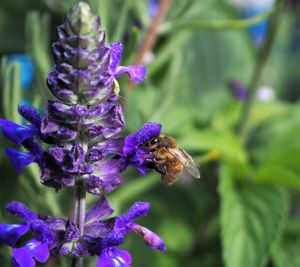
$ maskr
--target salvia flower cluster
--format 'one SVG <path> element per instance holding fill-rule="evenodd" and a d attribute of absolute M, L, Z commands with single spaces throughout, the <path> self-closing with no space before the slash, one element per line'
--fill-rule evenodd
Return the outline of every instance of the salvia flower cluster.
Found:
<path fill-rule="evenodd" d="M 0 126 L 4 135 L 18 146 L 23 146 L 27 152 L 7 148 L 5 152 L 18 172 L 21 173 L 23 168 L 31 163 L 36 163 L 40 168 L 40 179 L 42 184 L 59 190 L 65 187 L 73 187 L 75 192 L 74 197 L 74 214 L 72 218 L 67 219 L 41 215 L 33 212 L 24 204 L 16 201 L 7 204 L 6 209 L 9 213 L 20 218 L 23 222 L 10 225 L 0 223 L 0 242 L 12 247 L 12 256 L 15 266 L 26 267 L 36 266 L 36 262 L 45 263 L 51 254 L 74 256 L 75 260 L 88 256 L 98 255 L 97 266 L 121 266 L 126 267 L 131 265 L 131 257 L 129 253 L 117 247 L 122 244 L 127 233 L 134 232 L 142 236 L 146 243 L 153 249 L 165 250 L 165 244 L 159 236 L 135 222 L 137 218 L 147 214 L 151 205 L 146 202 L 137 202 L 124 214 L 112 217 L 113 210 L 106 199 L 106 194 L 112 191 L 122 183 L 121 173 L 130 165 L 136 167 L 143 175 L 146 171 L 147 160 L 153 156 L 142 145 L 152 138 L 160 134 L 161 128 L 160 124 L 150 122 L 141 127 L 140 131 L 128 136 L 118 137 L 125 125 L 124 115 L 119 100 L 119 87 L 116 79 L 127 72 L 132 81 L 141 82 L 145 79 L 146 69 L 142 66 L 120 66 L 122 51 L 122 44 L 117 42 L 110 45 L 105 45 L 105 31 L 101 26 L 99 17 L 94 15 L 87 4 L 79 3 L 70 10 L 64 22 L 57 30 L 58 39 L 53 45 L 55 67 L 48 77 L 48 86 L 56 100 L 49 100 L 43 117 L 33 106 L 19 106 L 19 112 L 28 123 L 22 126 L 8 120 L 0 120 Z M 85 191 L 95 195 L 99 195 L 99 199 L 89 211 L 85 212 Z"/>

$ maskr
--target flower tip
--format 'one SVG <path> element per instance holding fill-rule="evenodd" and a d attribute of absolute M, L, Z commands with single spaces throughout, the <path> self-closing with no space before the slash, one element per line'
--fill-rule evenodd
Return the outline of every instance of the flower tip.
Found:
<path fill-rule="evenodd" d="M 134 203 L 132 207 L 130 208 L 129 212 L 136 218 L 147 214 L 151 208 L 151 204 L 148 202 L 144 202 L 140 201 L 135 203 Z"/>
<path fill-rule="evenodd" d="M 19 217 L 25 220 L 31 220 L 36 218 L 37 216 L 37 215 L 30 211 L 25 204 L 22 203 L 17 201 L 14 201 L 10 202 L 5 205 L 5 209 L 11 214 L 15 216 Z"/>

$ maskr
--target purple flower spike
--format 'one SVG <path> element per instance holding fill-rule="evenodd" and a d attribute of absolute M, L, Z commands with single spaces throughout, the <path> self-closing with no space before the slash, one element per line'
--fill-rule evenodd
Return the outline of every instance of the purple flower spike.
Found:
<path fill-rule="evenodd" d="M 57 41 L 52 45 L 55 64 L 47 79 L 47 85 L 55 99 L 49 100 L 44 114 L 40 115 L 36 108 L 29 106 L 19 106 L 18 111 L 29 124 L 24 126 L 0 118 L 0 127 L 4 135 L 11 141 L 25 148 L 26 153 L 8 147 L 5 153 L 20 174 L 24 167 L 33 162 L 37 163 L 40 169 L 40 179 L 42 184 L 58 190 L 64 187 L 75 187 L 73 216 L 67 219 L 41 215 L 32 212 L 21 202 L 9 202 L 6 207 L 8 212 L 22 219 L 23 223 L 10 225 L 0 224 L 0 242 L 12 247 L 14 267 L 33 267 L 40 263 L 45 263 L 51 254 L 62 256 L 68 255 L 74 258 L 74 264 L 79 266 L 78 258 L 98 255 L 96 267 L 131 267 L 131 257 L 128 252 L 117 247 L 123 244 L 126 234 L 134 232 L 141 236 L 151 248 L 165 251 L 165 245 L 160 237 L 146 228 L 134 223 L 136 219 L 147 214 L 151 206 L 149 202 L 136 202 L 124 215 L 112 216 L 113 210 L 107 200 L 106 195 L 118 187 L 123 181 L 121 174 L 129 165 L 135 166 L 142 174 L 146 174 L 148 163 L 153 156 L 144 145 L 151 139 L 160 135 L 162 125 L 152 122 L 146 123 L 134 134 L 127 136 L 118 136 L 126 125 L 119 93 L 120 89 L 116 79 L 124 74 L 128 74 L 132 82 L 143 82 L 147 71 L 144 66 L 121 66 L 123 46 L 120 42 L 105 44 L 105 31 L 100 22 L 100 18 L 93 14 L 88 4 L 80 1 L 67 14 L 63 24 L 57 28 Z M 98 200 L 87 213 L 82 214 L 86 192 L 100 196 Z M 31 240 L 26 239 L 29 235 Z"/>
<path fill-rule="evenodd" d="M 0 242 L 12 247 L 15 247 L 20 237 L 24 235 L 29 229 L 28 225 L 26 224 L 13 224 L 9 225 L 5 224 L 0 224 Z"/>
<path fill-rule="evenodd" d="M 41 263 L 45 263 L 49 257 L 50 255 L 49 249 L 46 243 L 42 243 L 42 242 L 36 239 L 31 239 L 23 246 L 25 247 L 17 248 L 13 249 L 13 258 L 15 266 L 20 267 L 33 267 L 36 265 L 35 260 Z"/>
<path fill-rule="evenodd" d="M 21 145 L 26 139 L 34 137 L 37 133 L 37 131 L 36 127 L 30 125 L 28 126 L 20 125 L 10 121 L 6 120 L 0 119 L 0 126 L 4 135 L 11 141 L 15 143 L 17 145 Z"/>
<path fill-rule="evenodd" d="M 97 260 L 96 267 L 130 267 L 131 265 L 132 260 L 131 259 L 131 255 L 126 251 L 111 247 L 112 248 L 105 249 Z"/>
<path fill-rule="evenodd" d="M 6 148 L 5 150 L 5 154 L 10 160 L 12 164 L 19 174 L 21 174 L 24 167 L 30 164 L 36 160 L 35 156 L 30 152 L 21 152 L 17 150 L 10 148 Z"/>

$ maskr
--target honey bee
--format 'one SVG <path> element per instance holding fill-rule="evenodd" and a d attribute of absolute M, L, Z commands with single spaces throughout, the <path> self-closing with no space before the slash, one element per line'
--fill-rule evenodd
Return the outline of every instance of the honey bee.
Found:
<path fill-rule="evenodd" d="M 161 179 L 162 183 L 168 186 L 173 184 L 178 178 L 182 172 L 184 168 L 195 178 L 200 178 L 200 173 L 198 167 L 189 154 L 178 146 L 175 139 L 169 136 L 165 135 L 160 135 L 151 139 L 144 144 L 144 148 L 145 146 L 154 157 L 148 160 L 148 167 L 157 170 L 161 175 Z"/>

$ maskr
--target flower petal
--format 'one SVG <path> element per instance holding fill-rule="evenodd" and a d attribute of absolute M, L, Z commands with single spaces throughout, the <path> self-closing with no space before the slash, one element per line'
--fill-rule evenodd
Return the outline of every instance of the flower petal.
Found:
<path fill-rule="evenodd" d="M 34 267 L 36 264 L 34 260 L 34 259 L 38 261 L 38 262 L 45 263 L 49 257 L 50 255 L 49 249 L 46 243 L 42 243 L 42 242 L 36 239 L 31 239 L 26 243 L 24 247 L 20 248 L 17 248 L 13 249 L 13 258 L 16 263 L 21 267 Z"/>
<path fill-rule="evenodd" d="M 142 145 L 153 138 L 159 135 L 161 131 L 162 125 L 154 122 L 149 122 L 145 124 L 135 133 L 126 137 L 125 140 L 123 150 L 124 154 L 127 155 L 134 153 L 135 149 Z"/>
<path fill-rule="evenodd" d="M 121 66 L 117 68 L 115 73 L 113 77 L 117 78 L 126 73 L 129 75 L 131 81 L 136 82 L 143 82 L 145 79 L 146 73 L 147 71 L 145 66 L 136 65 L 133 65 L 129 66 Z"/>
<path fill-rule="evenodd" d="M 93 222 L 104 218 L 112 214 L 114 210 L 112 209 L 105 196 L 102 196 L 95 204 L 87 213 L 85 217 L 85 222 L 86 224 L 93 223 Z"/>
<path fill-rule="evenodd" d="M 97 260 L 96 267 L 130 267 L 132 261 L 131 256 L 127 251 L 118 249 L 113 247 L 111 248 L 105 249 Z"/>
<path fill-rule="evenodd" d="M 10 160 L 12 164 L 19 174 L 21 174 L 24 167 L 30 164 L 35 161 L 35 156 L 30 152 L 21 152 L 12 148 L 6 148 L 5 150 L 5 154 Z"/>
<path fill-rule="evenodd" d="M 25 140 L 34 136 L 37 134 L 37 128 L 31 125 L 26 126 L 24 125 L 20 125 L 10 121 L 6 120 L 0 119 L 0 126 L 4 135 L 11 141 L 15 143 L 17 145 L 21 145 Z"/>
<path fill-rule="evenodd" d="M 110 54 L 110 61 L 109 66 L 110 70 L 114 73 L 118 67 L 119 67 L 122 55 L 123 50 L 123 46 L 120 42 L 116 42 L 112 44 L 111 43 Z"/>
<path fill-rule="evenodd" d="M 20 237 L 24 235 L 28 230 L 28 225 L 26 224 L 0 224 L 0 242 L 12 247 L 15 247 Z"/>
<path fill-rule="evenodd" d="M 142 236 L 147 244 L 148 244 L 150 248 L 154 249 L 158 249 L 162 251 L 166 251 L 166 247 L 163 240 L 155 233 L 151 231 L 145 227 L 141 226 L 137 224 L 131 224 L 130 227 L 130 229 L 134 231 L 136 233 Z"/>

